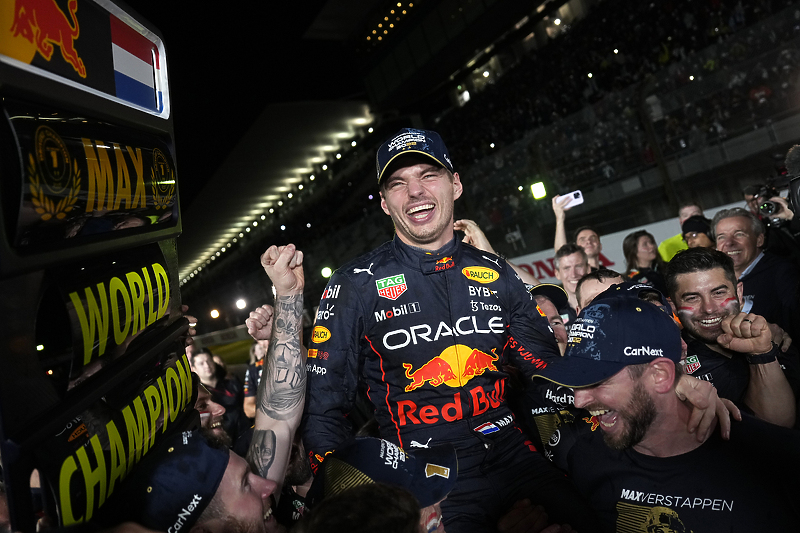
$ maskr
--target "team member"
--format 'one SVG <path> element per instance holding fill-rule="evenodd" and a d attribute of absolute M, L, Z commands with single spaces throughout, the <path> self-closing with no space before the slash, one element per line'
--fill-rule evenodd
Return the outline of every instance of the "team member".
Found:
<path fill-rule="evenodd" d="M 554 258 L 555 276 L 562 284 L 565 291 L 568 295 L 569 306 L 559 310 L 568 314 L 568 324 L 572 323 L 577 315 L 576 311 L 578 304 L 575 293 L 578 281 L 589 271 L 587 255 L 581 247 L 575 244 L 565 244 L 556 253 Z"/>
<path fill-rule="evenodd" d="M 247 368 L 245 375 L 244 388 L 244 398 L 243 409 L 246 416 L 251 419 L 255 417 L 256 409 L 256 403 L 255 403 L 258 386 L 260 382 L 263 370 L 264 356 L 268 350 L 269 340 L 254 341 L 250 351 L 250 363 Z M 265 305 L 261 307 L 267 315 L 271 318 L 273 311 L 272 306 Z"/>
<path fill-rule="evenodd" d="M 353 406 L 360 382 L 373 403 L 382 438 L 408 449 L 449 442 L 458 450 L 459 480 L 442 507 L 447 531 L 488 531 L 513 502 L 526 497 L 544 506 L 551 519 L 588 531 L 592 522 L 566 480 L 546 462 L 516 426 L 504 398 L 505 376 L 502 367 L 507 358 L 528 378 L 551 359 L 560 357 L 552 332 L 520 280 L 500 257 L 475 249 L 454 237 L 453 205 L 463 188 L 442 139 L 434 132 L 404 128 L 377 150 L 377 174 L 383 211 L 392 218 L 397 233 L 394 240 L 340 268 L 330 279 L 319 308 L 331 310 L 328 318 L 317 319 L 309 352 L 309 392 L 303 439 L 317 469 L 324 456 L 345 441 L 352 433 L 346 416 Z"/>
<path fill-rule="evenodd" d="M 695 531 L 718 532 L 793 531 L 800 519 L 797 502 L 800 495 L 800 434 L 747 416 L 732 427 L 730 441 L 723 441 L 716 433 L 700 441 L 685 427 L 691 413 L 675 392 L 675 384 L 680 373 L 680 333 L 670 316 L 648 302 L 603 293 L 582 311 L 573 329 L 584 334 L 571 340 L 565 358 L 543 370 L 541 377 L 575 388 L 575 405 L 589 410 L 597 418 L 599 431 L 586 431 L 574 441 L 561 429 L 551 441 L 550 453 L 557 465 L 563 467 L 601 516 L 600 531 Z M 749 328 L 739 315 L 722 321 L 727 334 Z M 753 352 L 760 341 L 747 337 L 739 339 L 742 351 Z"/>
<path fill-rule="evenodd" d="M 585 275 L 578 281 L 575 291 L 578 304 L 578 313 L 583 308 L 597 296 L 611 286 L 622 283 L 625 281 L 622 275 L 611 269 L 601 268 Z"/>
<path fill-rule="evenodd" d="M 687 345 L 686 373 L 712 382 L 721 396 L 732 400 L 757 416 L 774 424 L 791 427 L 795 424 L 796 400 L 786 373 L 797 382 L 798 362 L 795 348 L 784 354 L 773 340 L 773 334 L 764 318 L 754 314 L 741 312 L 742 284 L 736 281 L 733 263 L 725 253 L 705 248 L 695 248 L 678 253 L 667 267 L 667 280 L 670 296 L 683 326 Z M 747 329 L 729 334 L 723 329 L 723 322 L 734 318 L 747 325 Z M 741 353 L 740 336 L 745 333 L 754 342 L 743 346 L 759 351 Z"/>

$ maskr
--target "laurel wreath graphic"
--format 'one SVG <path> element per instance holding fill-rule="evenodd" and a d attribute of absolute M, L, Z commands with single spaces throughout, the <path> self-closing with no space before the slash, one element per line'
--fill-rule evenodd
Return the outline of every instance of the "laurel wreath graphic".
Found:
<path fill-rule="evenodd" d="M 80 187 L 80 171 L 78 167 L 77 161 L 74 161 L 73 170 L 72 184 L 67 195 L 61 198 L 56 204 L 46 195 L 40 182 L 40 177 L 37 171 L 35 159 L 33 154 L 29 154 L 29 164 L 28 168 L 32 201 L 36 212 L 41 215 L 41 220 L 46 221 L 54 217 L 60 220 L 65 218 L 75 205 Z"/>
<path fill-rule="evenodd" d="M 167 209 L 168 206 L 174 194 L 175 186 L 172 170 L 168 171 L 168 176 L 172 182 L 164 195 L 160 195 L 158 188 L 158 184 L 156 177 L 155 168 L 151 168 L 151 180 L 152 186 L 154 207 L 157 209 Z"/>

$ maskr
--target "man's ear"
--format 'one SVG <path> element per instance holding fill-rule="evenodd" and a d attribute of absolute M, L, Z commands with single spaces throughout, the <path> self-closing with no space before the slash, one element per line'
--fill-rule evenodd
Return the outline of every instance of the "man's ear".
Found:
<path fill-rule="evenodd" d="M 675 367 L 673 361 L 667 358 L 663 357 L 652 361 L 649 365 L 649 373 L 653 387 L 655 392 L 662 394 L 668 393 L 672 391 L 675 375 Z"/>
<path fill-rule="evenodd" d="M 387 215 L 391 216 L 391 215 L 386 204 L 384 196 L 382 189 L 379 193 L 381 200 L 380 204 L 382 209 Z"/>
<path fill-rule="evenodd" d="M 454 194 L 454 200 L 459 198 L 463 191 L 463 186 L 460 180 L 460 178 L 457 172 L 454 172 L 453 174 L 454 180 L 453 178 Z"/>

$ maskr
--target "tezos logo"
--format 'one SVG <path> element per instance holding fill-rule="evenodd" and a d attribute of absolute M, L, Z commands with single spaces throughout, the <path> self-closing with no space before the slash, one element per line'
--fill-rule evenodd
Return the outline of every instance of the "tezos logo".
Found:
<path fill-rule="evenodd" d="M 497 271 L 486 267 L 472 266 L 474 267 L 466 267 L 462 269 L 463 275 L 469 279 L 484 284 L 493 282 L 500 278 Z"/>
<path fill-rule="evenodd" d="M 315 326 L 312 332 L 312 342 L 317 343 L 321 343 L 325 342 L 331 338 L 331 333 L 328 329 L 323 326 Z"/>
<path fill-rule="evenodd" d="M 399 275 L 392 276 L 378 280 L 376 280 L 376 285 L 380 296 L 391 300 L 395 300 L 405 292 L 408 287 L 405 280 L 404 274 L 397 274 Z"/>

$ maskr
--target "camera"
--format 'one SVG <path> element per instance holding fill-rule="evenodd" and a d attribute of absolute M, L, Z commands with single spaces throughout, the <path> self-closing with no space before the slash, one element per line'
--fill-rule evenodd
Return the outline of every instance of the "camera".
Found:
<path fill-rule="evenodd" d="M 779 192 L 776 188 L 768 185 L 764 185 L 757 191 L 755 195 L 758 199 L 758 208 L 761 214 L 767 217 L 770 217 L 781 212 L 783 206 L 769 199 L 780 195 Z"/>

